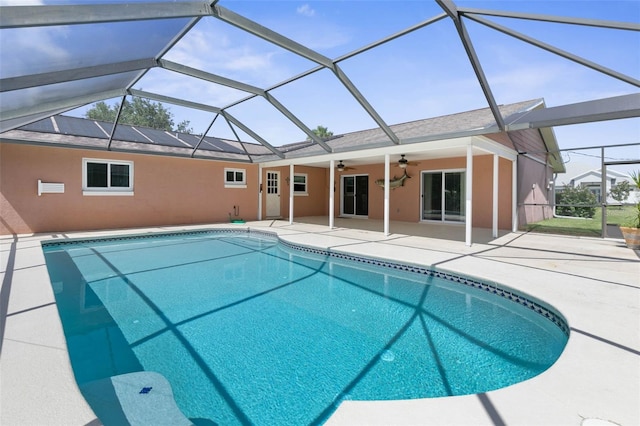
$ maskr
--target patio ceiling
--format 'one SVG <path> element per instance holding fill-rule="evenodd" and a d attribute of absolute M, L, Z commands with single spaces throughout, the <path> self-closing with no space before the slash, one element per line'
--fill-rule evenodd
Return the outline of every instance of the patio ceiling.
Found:
<path fill-rule="evenodd" d="M 265 137 L 255 130 L 252 120 L 256 114 L 238 118 L 235 113 L 236 108 L 260 100 L 264 107 L 273 110 L 293 126 L 322 153 L 338 157 L 335 147 L 311 131 L 313 125 L 275 96 L 279 90 L 324 73 L 347 95 L 382 135 L 382 145 L 390 148 L 389 153 L 408 151 L 403 146 L 416 141 L 402 138 L 369 98 L 349 76 L 344 64 L 398 40 L 443 23 L 447 24 L 461 50 L 493 119 L 491 128 L 499 131 L 549 127 L 640 116 L 640 77 L 612 69 L 522 33 L 500 23 L 503 18 L 521 21 L 548 22 L 572 26 L 632 32 L 640 31 L 638 22 L 615 22 L 604 20 L 460 7 L 465 1 L 435 0 L 437 12 L 392 34 L 333 58 L 309 47 L 232 10 L 234 2 L 221 1 L 147 2 L 100 4 L 64 4 L 29 6 L 2 6 L 0 12 L 0 40 L 4 40 L 0 57 L 0 132 L 7 132 L 55 115 L 100 101 L 139 97 L 172 105 L 209 117 L 209 127 L 195 130 L 206 137 L 216 121 L 226 123 L 239 143 L 248 139 L 262 145 L 275 161 L 290 157 L 281 140 Z M 516 116 L 505 116 L 494 94 L 493 86 L 485 71 L 487 64 L 480 59 L 475 42 L 468 29 L 472 22 L 492 31 L 501 33 L 623 83 L 627 89 L 621 95 L 523 112 Z M 228 77 L 196 65 L 201 62 L 197 56 L 187 57 L 176 51 L 181 40 L 196 29 L 203 19 L 235 27 L 245 36 L 259 39 L 298 59 L 301 71 L 267 86 Z M 146 84 L 152 85 L 155 71 L 173 77 L 179 76 L 184 87 L 199 84 L 225 89 L 230 93 L 225 104 L 211 104 L 202 100 L 143 90 Z M 60 53 L 58 61 L 47 60 L 48 56 L 37 51 L 26 51 L 8 42 L 17 37 L 37 37 L 42 28 L 63 32 L 71 46 Z M 112 130 L 105 148 L 111 149 L 117 125 Z M 194 151 L 207 149 L 202 139 L 194 146 Z M 429 140 L 438 139 L 437 135 L 430 135 Z M 146 36 L 132 39 L 133 34 Z"/>

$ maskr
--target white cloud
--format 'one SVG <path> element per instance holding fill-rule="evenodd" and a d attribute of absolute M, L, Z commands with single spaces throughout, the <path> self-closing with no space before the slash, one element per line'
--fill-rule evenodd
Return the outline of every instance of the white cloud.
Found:
<path fill-rule="evenodd" d="M 234 34 L 230 34 L 211 24 L 200 28 L 195 28 L 174 47 L 166 57 L 166 59 L 215 74 L 261 87 L 266 87 L 291 76 L 291 72 L 286 69 L 287 65 L 275 59 L 281 53 L 276 47 L 257 44 L 238 37 Z"/>
<path fill-rule="evenodd" d="M 296 12 L 300 15 L 308 17 L 312 17 L 315 15 L 316 11 L 308 4 L 303 4 L 305 5 L 299 6 L 296 10 Z"/>
<path fill-rule="evenodd" d="M 0 6 L 31 6 L 44 5 L 44 2 L 41 0 L 0 0 Z"/>
<path fill-rule="evenodd" d="M 2 70 L 4 75 L 26 75 L 58 68 L 60 64 L 67 64 L 71 57 L 69 50 L 65 47 L 63 42 L 66 38 L 68 27 L 61 27 L 23 28 L 19 30 L 3 30 L 1 44 L 3 52 L 1 56 L 3 63 Z M 20 53 L 30 52 L 26 55 Z"/>

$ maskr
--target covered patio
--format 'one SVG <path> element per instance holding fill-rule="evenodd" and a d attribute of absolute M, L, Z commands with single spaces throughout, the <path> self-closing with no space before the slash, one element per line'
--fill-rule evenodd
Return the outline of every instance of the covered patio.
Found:
<path fill-rule="evenodd" d="M 261 169 L 267 169 L 285 165 L 289 165 L 289 176 L 295 176 L 296 165 L 308 165 L 329 169 L 328 184 L 329 188 L 337 186 L 339 190 L 328 191 L 328 228 L 335 227 L 336 212 L 343 213 L 343 206 L 337 209 L 336 203 L 340 203 L 339 195 L 344 195 L 339 176 L 344 173 L 345 164 L 349 164 L 349 169 L 356 170 L 358 165 L 382 164 L 384 173 L 376 182 L 384 191 L 382 208 L 377 210 L 382 210 L 382 232 L 386 235 L 390 234 L 390 222 L 392 217 L 390 200 L 392 167 L 400 165 L 399 170 L 406 175 L 409 162 L 404 156 L 409 156 L 413 161 L 428 160 L 436 161 L 457 158 L 464 158 L 464 182 L 461 182 L 464 199 L 459 200 L 459 219 L 464 225 L 464 243 L 469 246 L 476 241 L 473 231 L 474 157 L 481 155 L 492 156 L 492 170 L 483 169 L 483 173 L 490 173 L 491 201 L 490 211 L 491 221 L 491 234 L 495 239 L 499 232 L 499 194 L 510 199 L 510 229 L 515 232 L 518 228 L 518 186 L 518 152 L 488 138 L 482 137 L 463 137 L 428 141 L 426 134 L 421 134 L 418 142 L 394 148 L 370 149 L 339 154 L 315 156 L 302 154 L 301 158 L 267 162 L 261 165 Z M 295 194 L 294 185 L 289 185 L 288 202 L 288 218 L 291 223 L 296 220 L 295 209 Z M 510 163 L 509 184 L 500 181 L 500 158 Z M 421 222 L 428 218 L 424 213 L 412 216 L 411 222 Z M 552 147 L 557 145 L 553 136 L 544 142 Z M 560 161 L 551 165 L 559 171 L 563 166 Z M 400 163 L 391 162 L 391 158 L 396 158 L 401 155 Z M 440 232 L 444 235 L 450 227 L 445 226 Z M 418 194 L 404 196 L 405 199 L 413 197 L 418 199 Z M 421 179 L 420 174 L 415 174 L 414 178 Z M 440 224 L 447 224 L 443 217 Z M 419 199 L 424 200 L 426 196 L 422 194 Z M 367 211 L 376 207 L 369 205 Z M 425 208 L 423 200 L 421 210 Z M 372 203 L 368 197 L 367 204 Z M 506 209 L 502 208 L 503 216 Z M 374 180 L 369 176 L 368 181 Z M 445 209 L 443 204 L 439 208 Z"/>

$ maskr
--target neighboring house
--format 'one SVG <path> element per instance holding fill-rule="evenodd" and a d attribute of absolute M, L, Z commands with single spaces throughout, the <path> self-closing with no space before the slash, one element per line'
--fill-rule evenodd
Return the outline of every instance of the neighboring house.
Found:
<path fill-rule="evenodd" d="M 602 173 L 601 168 L 592 168 L 588 165 L 582 164 L 572 164 L 570 163 L 566 165 L 567 172 L 557 176 L 556 181 L 556 192 L 560 192 L 564 188 L 568 186 L 573 187 L 581 186 L 586 187 L 595 195 L 598 203 L 602 203 Z M 640 191 L 636 189 L 634 184 L 629 174 L 620 172 L 610 167 L 606 167 L 606 184 L 605 191 L 607 195 L 606 204 L 620 204 L 620 202 L 615 200 L 609 195 L 611 188 L 623 181 L 627 181 L 631 185 L 632 191 L 627 198 L 621 204 L 637 204 L 640 200 Z"/>
<path fill-rule="evenodd" d="M 58 115 L 0 134 L 0 234 L 16 234 L 222 222 L 238 218 L 249 220 L 286 217 L 327 216 L 329 225 L 335 216 L 380 219 L 384 221 L 426 222 L 448 226 L 457 224 L 467 226 L 467 244 L 471 244 L 471 227 L 509 230 L 553 216 L 549 201 L 553 174 L 565 171 L 552 129 L 526 129 L 509 132 L 500 131 L 489 108 L 390 126 L 401 142 L 394 145 L 381 128 L 335 136 L 319 144 L 312 141 L 280 146 L 241 142 L 120 125 L 112 132 L 114 124 Z M 507 123 L 534 109 L 544 108 L 543 100 L 534 100 L 499 107 Z M 385 167 L 389 167 L 389 182 L 408 174 L 402 185 L 385 192 Z M 402 158 L 409 161 L 403 169 Z"/>

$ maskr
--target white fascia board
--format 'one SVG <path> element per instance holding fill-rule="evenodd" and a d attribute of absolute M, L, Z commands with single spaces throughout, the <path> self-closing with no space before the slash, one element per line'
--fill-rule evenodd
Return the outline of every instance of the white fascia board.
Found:
<path fill-rule="evenodd" d="M 487 137 L 483 136 L 475 136 L 473 140 L 472 144 L 474 148 L 480 149 L 489 153 L 494 154 L 507 159 L 514 162 L 517 158 L 518 152 L 504 145 L 492 140 Z"/>
<path fill-rule="evenodd" d="M 375 148 L 358 150 L 304 157 L 299 157 L 279 160 L 266 162 L 264 164 L 270 167 L 275 167 L 284 166 L 292 164 L 299 165 L 307 165 L 317 163 L 323 163 L 332 160 L 336 161 L 352 159 L 359 159 L 373 157 L 380 157 L 382 160 L 385 154 L 396 155 L 416 153 L 425 153 L 431 151 L 436 151 L 460 148 L 465 148 L 473 142 L 474 137 L 461 137 L 463 138 L 448 139 L 418 143 L 413 143 L 406 145 L 393 145 Z"/>

